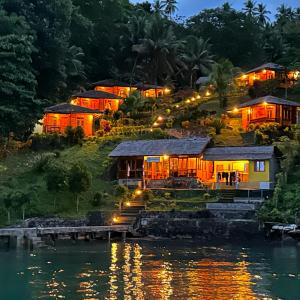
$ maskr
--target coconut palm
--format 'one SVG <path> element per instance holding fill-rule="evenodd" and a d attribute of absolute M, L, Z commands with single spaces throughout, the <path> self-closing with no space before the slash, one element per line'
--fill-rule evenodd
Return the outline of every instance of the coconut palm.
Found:
<path fill-rule="evenodd" d="M 294 19 L 294 13 L 291 7 L 288 7 L 283 4 L 277 8 L 277 15 L 276 13 L 277 23 L 282 26 L 283 26 L 290 21 Z"/>
<path fill-rule="evenodd" d="M 164 11 L 164 3 L 163 5 L 162 1 L 159 0 L 155 0 L 153 4 L 153 8 L 154 12 L 159 14 L 162 15 L 163 15 Z"/>
<path fill-rule="evenodd" d="M 212 72 L 210 76 L 210 79 L 214 86 L 216 92 L 217 92 L 221 108 L 225 109 L 227 105 L 227 99 L 228 91 L 233 80 L 236 74 L 236 70 L 232 64 L 228 59 L 220 61 L 213 66 L 213 68 Z"/>
<path fill-rule="evenodd" d="M 190 86 L 193 87 L 196 79 L 195 75 L 201 76 L 200 75 L 208 74 L 211 69 L 214 62 L 210 50 L 210 45 L 206 39 L 206 41 L 200 38 L 194 36 L 190 36 L 186 38 L 184 51 L 181 56 L 182 60 L 185 64 L 186 73 L 188 74 L 190 82 Z"/>
<path fill-rule="evenodd" d="M 256 8 L 256 2 L 252 0 L 247 0 L 249 1 L 244 2 L 244 6 L 243 11 L 249 16 L 254 16 Z"/>
<path fill-rule="evenodd" d="M 177 1 L 175 0 L 163 0 L 162 2 L 166 15 L 169 15 L 170 20 L 173 14 L 174 14 L 177 9 Z"/>
<path fill-rule="evenodd" d="M 177 58 L 177 54 L 182 46 L 182 42 L 178 40 L 173 30 L 173 27 L 163 20 L 160 15 L 154 14 L 148 19 L 144 28 L 144 36 L 137 44 L 133 45 L 132 50 L 138 54 L 141 59 L 139 66 L 148 78 L 149 81 L 156 84 L 161 80 L 173 75 L 176 70 L 178 61 Z"/>
<path fill-rule="evenodd" d="M 267 15 L 271 13 L 272 12 L 268 11 L 266 5 L 262 4 L 264 3 L 260 3 L 257 5 L 256 12 L 256 13 L 259 23 L 263 25 L 267 25 L 265 24 L 270 21 L 270 19 Z"/>

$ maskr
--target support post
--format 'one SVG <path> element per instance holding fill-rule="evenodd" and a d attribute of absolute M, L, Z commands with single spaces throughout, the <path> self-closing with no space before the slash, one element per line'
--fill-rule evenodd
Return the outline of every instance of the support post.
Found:
<path fill-rule="evenodd" d="M 24 237 L 22 236 L 17 236 L 16 239 L 16 246 L 17 248 L 21 248 L 24 244 Z"/>
<path fill-rule="evenodd" d="M 111 237 L 111 231 L 108 231 L 108 240 L 110 243 Z"/>
<path fill-rule="evenodd" d="M 122 239 L 125 243 L 126 239 L 126 231 L 122 232 Z"/>

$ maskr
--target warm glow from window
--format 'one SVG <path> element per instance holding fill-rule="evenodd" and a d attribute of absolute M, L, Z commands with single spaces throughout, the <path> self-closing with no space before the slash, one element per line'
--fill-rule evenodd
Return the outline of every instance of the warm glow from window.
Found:
<path fill-rule="evenodd" d="M 135 193 L 138 197 L 139 196 L 142 194 L 142 191 L 140 190 L 136 190 Z"/>
<path fill-rule="evenodd" d="M 267 106 L 269 104 L 265 101 L 264 100 L 263 105 Z"/>
<path fill-rule="evenodd" d="M 166 160 L 170 157 L 167 155 L 165 155 L 163 156 L 164 160 Z"/>
<path fill-rule="evenodd" d="M 264 69 L 263 72 L 265 75 L 267 72 L 267 70 Z"/>
<path fill-rule="evenodd" d="M 119 219 L 117 217 L 113 217 L 113 219 L 112 219 L 114 223 L 117 223 Z"/>
<path fill-rule="evenodd" d="M 242 74 L 242 79 L 247 79 L 247 75 L 245 73 L 243 76 Z"/>
<path fill-rule="evenodd" d="M 239 111 L 238 108 L 235 107 L 234 110 L 235 114 L 236 113 Z"/>

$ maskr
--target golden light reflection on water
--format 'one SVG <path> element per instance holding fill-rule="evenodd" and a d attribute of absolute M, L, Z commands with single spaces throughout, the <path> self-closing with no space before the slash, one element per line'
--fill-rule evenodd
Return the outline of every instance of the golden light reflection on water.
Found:
<path fill-rule="evenodd" d="M 78 297 L 88 300 L 105 299 L 114 300 L 123 299 L 127 300 L 158 299 L 167 300 L 182 299 L 226 300 L 230 299 L 239 300 L 251 300 L 260 299 L 254 291 L 255 282 L 263 280 L 258 274 L 250 275 L 246 254 L 241 252 L 236 259 L 229 252 L 225 255 L 220 249 L 205 249 L 203 259 L 200 250 L 187 253 L 183 250 L 175 252 L 167 252 L 163 249 L 136 243 L 110 243 L 108 254 L 98 253 L 100 257 L 99 264 L 100 269 L 95 268 L 94 262 L 83 266 L 79 264 L 80 269 L 79 273 L 69 273 L 69 278 L 73 278 L 73 282 L 62 277 L 64 281 L 57 276 L 69 271 L 60 269 L 50 273 L 48 280 L 44 281 L 46 288 L 38 298 L 68 298 L 70 290 L 73 286 L 74 292 L 74 299 Z M 27 272 L 34 272 L 35 276 L 42 271 L 38 268 L 30 267 Z M 33 284 L 38 284 L 39 277 L 35 277 Z M 216 257 L 210 260 L 206 257 Z M 109 265 L 105 264 L 109 258 Z"/>

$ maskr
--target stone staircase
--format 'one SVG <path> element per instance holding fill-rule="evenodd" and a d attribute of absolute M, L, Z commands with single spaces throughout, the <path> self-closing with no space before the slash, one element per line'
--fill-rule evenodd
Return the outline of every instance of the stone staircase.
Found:
<path fill-rule="evenodd" d="M 141 201 L 129 201 L 131 202 L 126 202 L 122 204 L 121 209 L 118 215 L 117 216 L 117 224 L 120 225 L 130 225 L 134 224 L 135 221 L 137 216 L 138 216 L 139 212 L 145 210 L 145 204 Z"/>
<path fill-rule="evenodd" d="M 235 189 L 222 189 L 220 192 L 220 197 L 218 202 L 221 203 L 230 203 L 234 202 L 234 200 L 236 193 Z"/>

